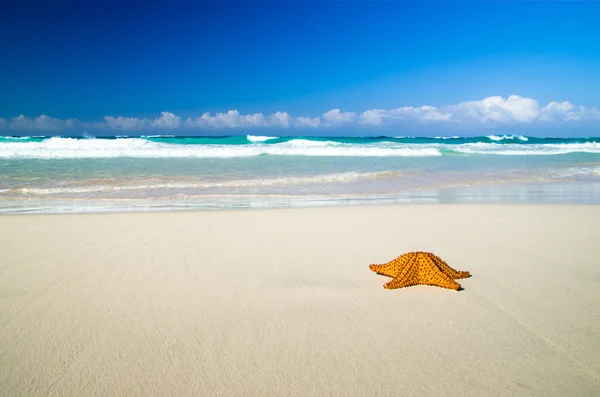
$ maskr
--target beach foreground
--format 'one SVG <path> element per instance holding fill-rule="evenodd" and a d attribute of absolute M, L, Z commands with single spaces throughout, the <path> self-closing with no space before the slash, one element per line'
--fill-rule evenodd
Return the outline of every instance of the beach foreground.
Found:
<path fill-rule="evenodd" d="M 345 395 L 586 396 L 600 393 L 600 206 L 402 205 L 268 210 L 118 214 L 6 216 L 0 217 L 0 395 Z M 433 251 L 455 269 L 471 271 L 472 278 L 460 280 L 463 292 L 423 286 L 387 291 L 381 286 L 391 279 L 370 272 L 368 264 L 386 262 L 407 251 Z"/>

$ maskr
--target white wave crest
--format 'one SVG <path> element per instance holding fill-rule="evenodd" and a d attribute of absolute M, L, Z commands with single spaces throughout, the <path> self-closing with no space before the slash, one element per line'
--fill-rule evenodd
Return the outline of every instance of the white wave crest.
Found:
<path fill-rule="evenodd" d="M 40 142 L 8 142 L 0 143 L 0 158 L 43 158 L 48 159 L 71 158 L 116 158 L 121 157 L 144 158 L 222 158 L 249 157 L 263 155 L 296 156 L 346 156 L 369 157 L 406 156 L 441 156 L 440 151 L 434 147 L 401 145 L 386 146 L 346 144 L 337 142 L 296 139 L 283 143 L 267 145 L 258 143 L 251 145 L 180 145 L 158 142 L 154 142 L 138 138 L 123 138 L 107 140 L 103 139 L 79 139 L 54 137 Z"/>
<path fill-rule="evenodd" d="M 470 154 L 483 154 L 506 155 L 554 155 L 572 153 L 600 153 L 600 144 L 593 142 L 580 143 L 560 144 L 539 144 L 535 145 L 505 144 L 501 145 L 493 143 L 487 143 L 479 142 L 477 143 L 470 143 L 461 145 L 452 149 L 453 151 Z"/>
<path fill-rule="evenodd" d="M 0 138 L 6 139 L 9 140 L 27 140 L 35 137 L 27 136 L 0 136 Z"/>
<path fill-rule="evenodd" d="M 600 175 L 600 167 L 571 167 L 569 168 L 563 169 L 555 171 L 555 175 L 561 178 L 580 177 L 593 176 Z"/>
<path fill-rule="evenodd" d="M 500 136 L 494 135 L 489 135 L 491 136 L 487 136 L 487 138 L 493 141 L 512 140 L 517 140 L 525 142 L 529 140 L 527 137 L 519 135 L 504 135 Z"/>
<path fill-rule="evenodd" d="M 270 136 L 259 136 L 247 135 L 247 140 L 251 141 L 252 142 L 264 142 L 272 139 L 276 139 L 280 137 Z"/>
<path fill-rule="evenodd" d="M 218 180 L 199 182 L 188 182 L 184 181 L 175 183 L 156 181 L 151 182 L 145 181 L 126 181 L 127 185 L 123 185 L 89 182 L 89 186 L 82 187 L 78 186 L 51 188 L 36 187 L 12 189 L 6 189 L 0 193 L 6 193 L 26 195 L 41 195 L 39 196 L 109 192 L 169 189 L 199 189 L 222 188 L 240 188 L 271 187 L 297 185 L 326 184 L 331 183 L 347 183 L 362 180 L 401 177 L 405 174 L 399 171 L 382 171 L 380 172 L 350 172 L 310 176 L 279 177 L 275 178 L 239 180 Z"/>

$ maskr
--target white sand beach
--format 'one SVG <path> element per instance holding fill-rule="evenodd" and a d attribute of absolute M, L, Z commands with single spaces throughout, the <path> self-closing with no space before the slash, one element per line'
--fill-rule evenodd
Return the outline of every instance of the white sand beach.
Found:
<path fill-rule="evenodd" d="M 318 396 L 412 395 L 427 396 L 587 396 L 600 395 L 600 206 L 488 205 L 402 205 L 390 206 L 119 214 L 0 216 L 0 395 L 99 395 Z M 459 281 L 464 290 L 457 292 L 428 285 L 387 291 L 381 286 L 390 279 L 369 271 L 368 264 L 386 262 L 408 251 L 433 251 L 455 269 L 470 271 L 473 277 Z"/>

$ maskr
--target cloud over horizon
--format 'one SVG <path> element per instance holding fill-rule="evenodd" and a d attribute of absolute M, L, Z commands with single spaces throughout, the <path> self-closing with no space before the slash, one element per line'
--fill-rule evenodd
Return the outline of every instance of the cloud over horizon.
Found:
<path fill-rule="evenodd" d="M 502 126 L 530 126 L 535 124 L 559 126 L 576 123 L 600 121 L 600 110 L 595 107 L 576 106 L 567 101 L 561 102 L 551 102 L 542 107 L 535 99 L 512 95 L 507 98 L 492 96 L 476 101 L 467 101 L 441 107 L 427 106 L 415 107 L 411 106 L 389 109 L 368 109 L 359 114 L 352 112 L 344 112 L 339 109 L 333 109 L 318 116 L 292 116 L 286 112 L 276 112 L 266 116 L 262 113 L 242 114 L 237 110 L 214 114 L 206 113 L 194 118 L 190 117 L 184 119 L 170 112 L 162 112 L 160 117 L 154 119 L 117 116 L 104 116 L 103 121 L 85 122 L 75 119 L 60 119 L 43 114 L 33 119 L 22 115 L 8 119 L 0 118 L 0 129 L 27 131 L 96 130 L 117 130 L 130 131 L 153 130 L 275 128 L 330 128 L 353 126 L 357 128 L 379 128 L 389 126 L 398 126 L 416 125 L 424 128 L 438 126 L 453 128 L 476 128 Z"/>

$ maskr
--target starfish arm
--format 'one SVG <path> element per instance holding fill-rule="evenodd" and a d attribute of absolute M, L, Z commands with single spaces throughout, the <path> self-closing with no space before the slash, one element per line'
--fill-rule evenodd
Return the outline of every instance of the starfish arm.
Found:
<path fill-rule="evenodd" d="M 440 270 L 447 275 L 452 279 L 461 279 L 470 277 L 470 273 L 467 271 L 458 271 L 450 267 L 447 263 L 437 256 L 432 253 L 430 256 Z"/>
<path fill-rule="evenodd" d="M 407 266 L 411 259 L 409 256 L 403 255 L 387 263 L 383 264 L 373 264 L 369 266 L 371 270 L 379 274 L 394 278 L 398 276 Z"/>
<path fill-rule="evenodd" d="M 391 281 L 385 284 L 384 283 L 384 288 L 387 289 L 396 289 L 400 288 L 407 287 L 418 284 L 414 279 L 405 275 L 404 276 L 404 277 L 399 276 L 395 278 Z"/>
<path fill-rule="evenodd" d="M 384 289 L 394 289 L 399 288 L 406 287 L 419 284 L 418 279 L 416 276 L 415 258 L 408 258 L 404 264 L 404 267 L 401 268 L 399 273 L 396 274 L 394 279 L 384 285 Z"/>
<path fill-rule="evenodd" d="M 457 291 L 461 289 L 461 285 L 456 282 L 449 276 L 440 270 L 436 268 L 436 269 L 424 279 L 420 280 L 420 284 L 422 284 L 441 287 L 449 289 L 457 290 Z"/>
<path fill-rule="evenodd" d="M 385 263 L 387 264 L 373 264 L 369 265 L 369 268 L 374 272 L 378 274 L 390 277 L 395 277 L 397 274 L 397 268 L 394 264 L 390 263 Z"/>

